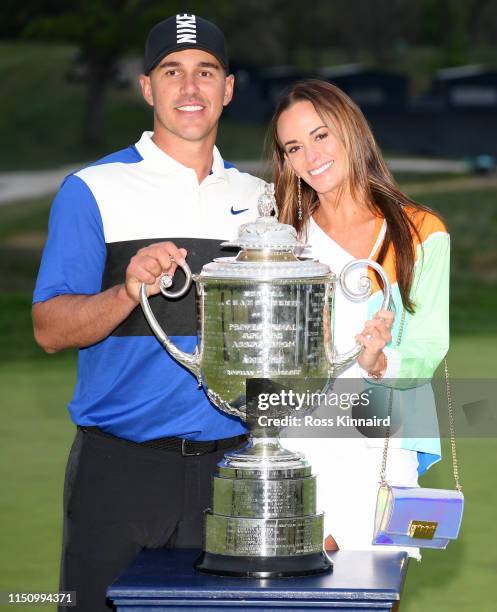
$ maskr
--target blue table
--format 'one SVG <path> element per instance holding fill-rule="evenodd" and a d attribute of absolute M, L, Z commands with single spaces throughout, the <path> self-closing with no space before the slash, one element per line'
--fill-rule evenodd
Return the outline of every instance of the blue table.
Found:
<path fill-rule="evenodd" d="M 397 609 L 408 564 L 407 554 L 396 552 L 368 552 L 340 551 L 329 554 L 334 564 L 332 573 L 301 578 L 266 579 L 221 577 L 197 573 L 193 568 L 193 562 L 199 554 L 199 550 L 187 549 L 155 549 L 141 552 L 131 566 L 108 588 L 107 595 L 116 604 L 118 612 L 144 612 L 197 610 L 203 612 L 213 611 L 270 610 L 296 612 L 306 610 L 393 610 Z"/>

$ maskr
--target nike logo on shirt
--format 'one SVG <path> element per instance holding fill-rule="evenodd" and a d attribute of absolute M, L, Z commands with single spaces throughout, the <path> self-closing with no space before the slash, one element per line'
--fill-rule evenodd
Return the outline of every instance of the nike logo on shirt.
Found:
<path fill-rule="evenodd" d="M 237 210 L 236 211 L 232 205 L 231 210 L 231 214 L 236 215 L 244 212 L 249 210 L 248 208 Z"/>

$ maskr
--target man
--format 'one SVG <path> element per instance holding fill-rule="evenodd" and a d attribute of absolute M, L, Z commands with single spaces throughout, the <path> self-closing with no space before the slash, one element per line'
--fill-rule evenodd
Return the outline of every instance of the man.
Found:
<path fill-rule="evenodd" d="M 68 462 L 64 494 L 64 531 L 60 589 L 77 591 L 78 610 L 93 612 L 109 609 L 104 590 L 143 547 L 201 546 L 204 510 L 210 503 L 211 475 L 225 451 L 244 443 L 244 427 L 239 421 L 220 412 L 209 401 L 192 376 L 166 353 L 152 334 L 138 305 L 140 283 L 148 283 L 150 296 L 157 294 L 159 277 L 174 273 L 186 256 L 194 272 L 221 252 L 220 242 L 235 235 L 238 225 L 253 218 L 264 183 L 225 164 L 214 145 L 220 114 L 233 95 L 234 76 L 228 74 L 228 61 L 223 34 L 214 24 L 193 15 L 176 15 L 154 26 L 146 41 L 144 74 L 139 77 L 144 98 L 154 111 L 154 134 L 145 132 L 139 142 L 67 177 L 53 203 L 47 241 L 34 295 L 33 316 L 36 341 L 49 353 L 70 347 L 79 347 L 78 379 L 69 410 L 78 429 Z M 150 298 L 152 306 L 162 326 L 182 350 L 192 351 L 196 343 L 194 289 L 183 300 L 169 301 L 160 296 Z"/>

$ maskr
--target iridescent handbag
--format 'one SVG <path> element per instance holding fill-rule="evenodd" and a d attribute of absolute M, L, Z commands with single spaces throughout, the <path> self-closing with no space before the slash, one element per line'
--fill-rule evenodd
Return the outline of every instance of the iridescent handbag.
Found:
<path fill-rule="evenodd" d="M 445 549 L 449 541 L 458 537 L 463 515 L 464 499 L 459 479 L 455 440 L 455 430 L 450 389 L 450 385 L 447 361 L 444 361 L 453 469 L 456 489 L 450 490 L 413 487 L 389 486 L 386 480 L 386 469 L 390 428 L 388 427 L 385 439 L 380 477 L 380 487 L 378 493 L 375 518 L 373 544 L 380 545 L 392 545 L 406 547 L 416 547 Z M 397 343 L 399 346 L 405 316 L 403 312 Z M 391 415 L 392 407 L 393 389 L 390 393 L 388 414 Z"/>
<path fill-rule="evenodd" d="M 448 490 L 417 487 L 406 487 L 390 486 L 386 483 L 381 485 L 378 494 L 375 522 L 375 533 L 373 544 L 409 547 L 439 548 L 445 549 L 450 540 L 457 539 L 462 519 L 464 500 L 462 492 L 458 490 Z"/>

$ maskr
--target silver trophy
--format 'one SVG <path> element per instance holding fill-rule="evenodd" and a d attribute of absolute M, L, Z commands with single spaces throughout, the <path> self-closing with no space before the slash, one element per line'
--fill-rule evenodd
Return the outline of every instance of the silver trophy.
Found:
<path fill-rule="evenodd" d="M 157 322 L 148 302 L 146 284 L 141 287 L 141 304 L 146 318 L 157 338 L 171 355 L 194 374 L 212 402 L 223 411 L 247 422 L 246 379 L 292 379 L 301 384 L 317 380 L 328 381 L 360 355 L 362 347 L 358 344 L 340 355 L 334 344 L 334 296 L 337 279 L 328 266 L 312 259 L 297 256 L 304 249 L 293 227 L 278 222 L 273 185 L 269 185 L 259 202 L 259 219 L 240 226 L 237 240 L 222 245 L 242 249 L 235 257 L 217 258 L 204 266 L 200 274 L 193 276 L 186 263 L 183 267 L 187 281 L 178 292 L 168 292 L 173 280 L 168 276 L 161 278 L 161 292 L 167 297 L 177 298 L 187 292 L 193 277 L 197 292 L 198 347 L 190 355 L 177 348 Z M 196 564 L 197 570 L 220 575 L 270 577 L 314 574 L 329 571 L 332 564 L 323 550 L 323 513 L 316 510 L 316 479 L 303 455 L 286 450 L 281 446 L 276 430 L 253 427 L 245 447 L 225 454 L 213 479 L 213 504 L 205 513 L 204 549 Z M 390 303 L 390 284 L 381 266 L 371 260 L 356 260 L 346 266 L 338 279 L 345 294 L 352 300 L 361 300 L 370 295 L 371 285 L 367 276 L 361 276 L 357 287 L 351 288 L 345 280 L 352 269 L 369 266 L 378 272 L 384 284 L 383 309 Z"/>

